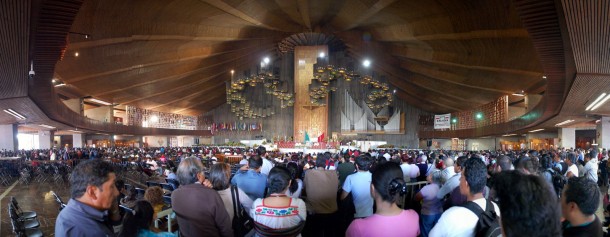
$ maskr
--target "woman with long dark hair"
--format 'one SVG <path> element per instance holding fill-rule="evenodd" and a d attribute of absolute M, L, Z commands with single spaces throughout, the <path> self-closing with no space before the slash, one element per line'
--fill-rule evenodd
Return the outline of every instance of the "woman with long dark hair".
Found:
<path fill-rule="evenodd" d="M 346 236 L 382 236 L 391 237 L 395 236 L 410 237 L 415 237 L 420 234 L 418 213 L 412 210 L 404 210 L 396 205 L 400 195 L 406 193 L 406 187 L 401 168 L 396 162 L 387 162 L 377 166 L 375 170 L 372 174 L 371 183 L 371 192 L 377 208 L 375 214 L 363 219 L 357 219 L 353 221 L 347 229 Z"/>
<path fill-rule="evenodd" d="M 303 182 L 300 178 L 301 174 L 300 174 L 302 170 L 301 170 L 296 162 L 289 162 L 286 166 L 290 173 L 291 179 L 291 183 L 286 193 L 286 195 L 287 195 L 293 198 L 300 198 L 303 186 Z"/>
<path fill-rule="evenodd" d="M 142 200 L 136 202 L 132 212 L 127 211 L 123 219 L 122 228 L 119 234 L 119 237 L 175 237 L 176 235 L 172 233 L 166 232 L 158 232 L 158 230 L 152 231 L 153 227 L 151 227 L 154 220 L 154 211 L 152 205 L 148 201 Z"/>
<path fill-rule="evenodd" d="M 298 198 L 293 198 L 286 195 L 291 183 L 290 171 L 286 168 L 281 166 L 276 166 L 270 170 L 267 184 L 269 196 L 267 198 L 255 200 L 250 211 L 250 215 L 254 220 L 256 236 L 299 236 L 305 224 L 306 216 L 306 207 L 304 201 Z"/>

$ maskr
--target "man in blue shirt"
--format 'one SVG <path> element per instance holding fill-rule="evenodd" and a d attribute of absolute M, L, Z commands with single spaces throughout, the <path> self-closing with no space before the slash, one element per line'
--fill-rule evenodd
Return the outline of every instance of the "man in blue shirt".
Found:
<path fill-rule="evenodd" d="M 248 170 L 239 170 L 234 176 L 231 181 L 232 185 L 236 186 L 250 197 L 250 199 L 254 201 L 258 198 L 264 198 L 265 189 L 266 189 L 267 176 L 261 173 L 261 169 L 263 162 L 262 158 L 257 155 L 249 158 L 247 166 L 244 166 L 244 169 L 247 168 Z"/>
<path fill-rule="evenodd" d="M 364 218 L 373 214 L 373 200 L 370 189 L 372 175 L 369 171 L 371 162 L 370 158 L 365 155 L 361 155 L 356 158 L 356 167 L 358 172 L 347 176 L 342 188 L 343 190 L 340 199 L 344 200 L 351 192 L 356 212 L 354 215 L 355 218 Z"/>
<path fill-rule="evenodd" d="M 101 236 L 116 236 L 112 230 L 111 224 L 119 222 L 121 217 L 116 199 L 119 193 L 115 185 L 116 176 L 112 166 L 108 163 L 97 159 L 82 162 L 76 166 L 70 177 L 71 189 L 71 198 L 66 206 L 60 213 L 57 218 L 55 228 L 55 236 Z"/>

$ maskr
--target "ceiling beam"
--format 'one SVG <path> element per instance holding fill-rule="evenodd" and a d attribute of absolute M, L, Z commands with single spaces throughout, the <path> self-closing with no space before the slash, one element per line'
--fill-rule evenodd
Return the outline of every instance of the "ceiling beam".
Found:
<path fill-rule="evenodd" d="M 420 35 L 414 36 L 412 31 L 408 25 L 393 25 L 391 26 L 383 27 L 372 30 L 375 37 L 375 40 L 385 42 L 399 42 L 422 41 L 449 40 L 462 40 L 485 39 L 502 38 L 500 39 L 511 38 L 529 38 L 529 34 L 525 29 L 521 28 L 490 30 L 482 30 L 463 32 L 459 32 L 440 34 Z M 405 32 L 401 34 L 396 32 Z"/>
<path fill-rule="evenodd" d="M 354 28 L 358 26 L 388 6 L 397 1 L 398 0 L 378 0 L 374 5 L 370 7 L 364 12 L 360 14 L 356 15 L 355 19 L 353 20 L 348 24 L 344 26 L 342 26 L 342 30 L 348 30 Z"/>
<path fill-rule="evenodd" d="M 225 43 L 224 49 L 220 49 L 219 47 L 207 46 L 208 50 L 203 54 L 187 57 L 181 57 L 178 55 L 169 59 L 158 61 L 154 61 L 143 64 L 134 64 L 131 60 L 127 66 L 97 73 L 88 73 L 80 77 L 66 78 L 64 76 L 64 81 L 70 84 L 76 84 L 81 81 L 99 77 L 110 76 L 110 75 L 122 73 L 134 70 L 139 70 L 144 68 L 179 63 L 184 63 L 195 60 L 202 60 L 204 59 L 231 53 L 235 53 L 244 52 L 244 50 L 260 48 L 273 48 L 274 43 L 270 41 L 262 44 L 260 41 L 250 41 L 248 42 L 243 42 Z"/>
<path fill-rule="evenodd" d="M 283 29 L 272 26 L 264 23 L 233 7 L 225 2 L 221 0 L 200 0 L 227 13 L 250 23 L 256 26 L 272 30 L 290 32 L 294 32 L 298 31 L 300 27 L 292 26 L 287 29 Z M 265 16 L 271 13 L 270 12 L 266 12 Z M 287 23 L 286 21 L 282 23 Z"/>
<path fill-rule="evenodd" d="M 474 70 L 490 71 L 492 72 L 514 74 L 528 76 L 540 77 L 544 74 L 541 72 L 529 71 L 514 69 L 503 68 L 483 66 L 471 65 L 467 65 L 458 63 L 443 61 L 436 60 L 425 58 L 417 58 L 409 56 L 410 55 L 399 54 L 392 49 L 390 51 L 392 55 L 401 58 L 410 60 L 419 61 L 435 64 L 446 66 L 450 66 Z"/>
<path fill-rule="evenodd" d="M 135 35 L 124 37 L 106 38 L 102 39 L 92 40 L 70 43 L 69 50 L 75 50 L 119 44 L 138 42 L 142 41 L 146 42 L 153 41 L 211 41 L 213 42 L 218 41 L 222 42 L 227 41 L 234 41 L 257 40 L 265 39 L 270 37 L 260 37 L 256 36 L 252 37 L 244 37 L 240 35 L 240 32 L 236 32 L 235 34 L 220 36 L 211 35 L 199 36 L 177 35 Z"/>
<path fill-rule="evenodd" d="M 298 9 L 301 14 L 301 15 L 303 22 L 307 28 L 311 31 L 312 28 L 311 21 L 309 13 L 309 0 L 298 0 L 297 3 Z"/>

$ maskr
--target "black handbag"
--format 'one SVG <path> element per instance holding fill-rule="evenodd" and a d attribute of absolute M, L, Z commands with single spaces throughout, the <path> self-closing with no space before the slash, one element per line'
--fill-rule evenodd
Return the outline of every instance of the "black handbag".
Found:
<path fill-rule="evenodd" d="M 254 225 L 252 218 L 250 217 L 248 213 L 243 207 L 239 199 L 239 194 L 238 190 L 236 186 L 231 186 L 231 192 L 233 204 L 233 208 L 234 216 L 232 222 L 232 227 L 234 232 L 234 236 L 238 237 L 242 237 L 249 233 L 253 229 Z"/>

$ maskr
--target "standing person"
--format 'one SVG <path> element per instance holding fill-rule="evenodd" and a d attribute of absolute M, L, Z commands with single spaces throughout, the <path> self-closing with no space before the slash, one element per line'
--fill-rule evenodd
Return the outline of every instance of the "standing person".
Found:
<path fill-rule="evenodd" d="M 442 161 L 442 184 L 446 184 L 444 183 L 456 174 L 453 166 L 454 165 L 454 161 L 452 158 L 448 157 Z"/>
<path fill-rule="evenodd" d="M 270 171 L 274 166 L 274 164 L 269 160 L 268 159 L 268 155 L 265 147 L 261 146 L 260 146 L 257 151 L 259 156 L 262 158 L 262 163 L 263 161 L 260 172 L 261 173 L 265 175 L 268 175 Z"/>
<path fill-rule="evenodd" d="M 603 233 L 602 226 L 600 221 L 595 214 L 600 202 L 600 192 L 596 183 L 584 177 L 573 177 L 575 178 L 570 178 L 561 198 L 561 208 L 562 214 L 565 219 L 563 223 L 563 237 L 602 237 Z"/>
<path fill-rule="evenodd" d="M 340 201 L 344 199 L 351 193 L 356 211 L 353 218 L 362 218 L 367 217 L 373 214 L 373 199 L 370 194 L 371 173 L 369 172 L 370 164 L 371 163 L 370 158 L 364 155 L 360 155 L 356 160 L 356 167 L 358 172 L 348 176 L 342 188 L 343 190 L 340 197 Z"/>
<path fill-rule="evenodd" d="M 602 186 L 607 187 L 608 185 L 608 157 L 607 150 L 604 148 L 600 154 L 601 156 L 601 160 L 599 163 L 599 168 L 601 176 L 599 182 L 601 187 Z"/>
<path fill-rule="evenodd" d="M 442 199 L 437 198 L 437 193 L 439 192 L 441 179 L 441 171 L 436 171 L 427 176 L 427 181 L 430 183 L 425 186 L 416 194 L 415 199 L 417 201 L 422 201 L 422 206 L 420 224 L 421 237 L 427 237 L 430 231 L 440 218 L 442 214 L 443 210 L 442 204 L 443 206 Z"/>
<path fill-rule="evenodd" d="M 594 150 L 590 151 L 592 152 L 586 154 L 584 160 L 585 164 L 584 169 L 585 171 L 583 176 L 597 183 L 598 179 L 598 175 L 597 173 L 598 169 L 597 158 L 597 152 Z"/>
<path fill-rule="evenodd" d="M 566 165 L 568 166 L 567 171 L 563 174 L 568 178 L 575 177 L 579 177 L 579 172 L 578 168 L 576 164 L 577 160 L 577 156 L 576 153 L 572 152 L 571 152 L 567 155 L 567 159 L 565 161 Z"/>
<path fill-rule="evenodd" d="M 466 159 L 462 168 L 462 175 L 460 179 L 459 189 L 461 194 L 467 196 L 467 201 L 478 205 L 481 209 L 486 210 L 487 205 L 493 205 L 493 209 L 499 217 L 500 215 L 500 210 L 496 204 L 484 198 L 483 191 L 487 182 L 487 169 L 485 163 L 480 159 Z M 475 228 L 479 220 L 478 216 L 474 212 L 463 206 L 454 206 L 444 212 L 439 220 L 428 235 L 431 237 L 448 237 L 452 236 L 456 237 L 471 236 L 475 236 Z"/>
<path fill-rule="evenodd" d="M 241 190 L 246 193 L 251 200 L 255 200 L 259 198 L 264 198 L 267 180 L 267 175 L 262 174 L 261 170 L 263 165 L 264 159 L 257 155 L 256 155 L 249 158 L 249 162 L 247 167 L 248 171 L 240 170 L 235 174 L 231 180 L 231 185 L 236 186 Z"/>
<path fill-rule="evenodd" d="M 305 202 L 298 198 L 294 198 L 290 197 L 285 194 L 289 188 L 291 181 L 290 173 L 286 167 L 278 166 L 271 169 L 268 177 L 269 197 L 255 200 L 250 211 L 250 215 L 254 221 L 256 236 L 300 236 L 300 233 L 305 225 L 306 217 L 307 212 Z"/>
<path fill-rule="evenodd" d="M 74 168 L 70 178 L 71 199 L 69 200 L 67 205 L 59 214 L 56 220 L 55 227 L 55 236 L 86 236 L 98 236 L 103 237 L 115 235 L 112 229 L 112 224 L 119 223 L 121 219 L 119 208 L 116 199 L 119 193 L 115 185 L 116 175 L 113 168 L 109 163 L 98 160 L 88 160 L 82 162 Z"/>
<path fill-rule="evenodd" d="M 197 157 L 190 157 L 183 160 L 179 165 L 177 175 L 180 183 L 180 187 L 172 192 L 172 208 L 175 212 L 180 229 L 181 236 L 189 237 L 194 236 L 215 236 L 232 237 L 233 233 L 231 221 L 220 196 L 216 191 L 203 185 L 206 181 L 202 163 Z"/>
<path fill-rule="evenodd" d="M 302 169 L 300 169 L 296 162 L 295 162 L 290 161 L 286 166 L 290 173 L 291 179 L 291 183 L 288 190 L 287 189 L 286 195 L 287 195 L 293 198 L 300 198 L 303 188 L 303 182 L 300 177 L 301 177 L 301 175 Z"/>
<path fill-rule="evenodd" d="M 327 170 L 325 169 L 326 157 L 323 155 L 316 159 L 315 164 L 316 167 L 307 171 L 304 178 L 304 187 L 307 194 L 308 213 L 307 221 L 304 232 L 304 235 L 313 236 L 334 236 L 335 232 L 335 224 L 333 223 L 336 219 L 336 215 L 338 210 L 337 201 L 337 193 L 339 180 L 335 171 Z"/>
<path fill-rule="evenodd" d="M 507 171 L 497 174 L 492 188 L 495 192 L 497 197 L 499 207 L 502 213 L 501 228 L 504 237 L 516 237 L 527 236 L 534 237 L 561 236 L 560 212 L 560 208 L 555 194 L 541 177 L 533 175 L 527 175 L 517 171 Z M 544 159 L 548 159 L 550 164 L 550 157 Z"/>
<path fill-rule="evenodd" d="M 347 177 L 357 171 L 354 162 L 353 158 L 352 160 L 348 155 L 346 155 L 342 158 L 342 162 L 339 165 L 337 170 L 339 174 L 339 185 L 342 186 L 344 182 Z"/>
<path fill-rule="evenodd" d="M 376 167 L 372 175 L 372 182 L 369 186 L 369 195 L 373 196 L 377 207 L 375 214 L 363 219 L 357 219 L 353 221 L 347 229 L 346 236 L 351 237 L 363 236 L 361 237 L 374 236 L 395 237 L 393 236 L 415 237 L 420 234 L 418 214 L 412 210 L 402 210 L 396 203 L 400 195 L 405 193 L 406 188 L 401 169 L 398 164 L 391 162 L 387 162 Z"/>

